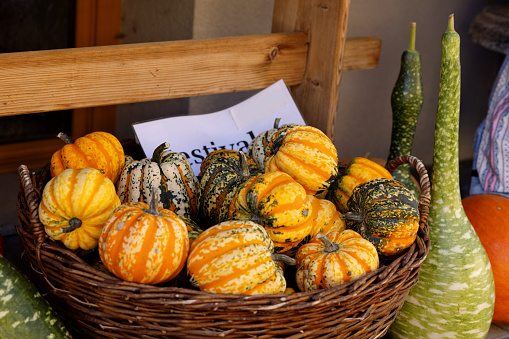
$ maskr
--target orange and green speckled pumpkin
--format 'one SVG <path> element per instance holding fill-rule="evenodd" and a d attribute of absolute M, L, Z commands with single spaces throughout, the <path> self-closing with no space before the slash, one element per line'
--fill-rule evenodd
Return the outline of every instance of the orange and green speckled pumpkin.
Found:
<path fill-rule="evenodd" d="M 246 158 L 247 165 L 250 175 L 254 175 L 259 174 L 263 172 L 256 164 L 252 158 L 246 154 L 240 151 L 233 150 L 227 149 L 221 149 L 210 152 L 207 156 L 202 162 L 200 166 L 200 172 L 199 177 L 201 178 L 208 167 L 212 162 L 213 164 L 215 158 L 222 157 L 231 157 L 235 159 L 240 162 L 242 157 L 245 156 Z"/>
<path fill-rule="evenodd" d="M 389 171 L 375 161 L 362 157 L 354 157 L 348 164 L 346 168 L 338 178 L 331 185 L 327 193 L 326 198 L 334 203 L 339 211 L 342 213 L 348 212 L 347 202 L 351 195 L 354 188 L 361 183 L 367 182 L 377 178 L 385 178 L 392 179 L 392 176 Z"/>
<path fill-rule="evenodd" d="M 304 187 L 307 193 L 311 195 L 319 194 L 328 189 L 332 181 L 336 178 L 338 169 L 338 157 L 336 148 L 330 139 L 320 130 L 311 126 L 301 125 L 294 126 L 286 126 L 279 129 L 285 132 L 281 133 L 277 132 L 271 145 L 265 160 L 265 172 L 270 172 L 279 170 L 288 174 Z"/>
<path fill-rule="evenodd" d="M 235 208 L 234 213 L 231 217 L 238 220 L 252 220 L 264 226 L 273 242 L 278 243 L 290 243 L 299 242 L 308 235 L 312 227 L 312 223 L 305 222 L 311 217 L 311 203 L 304 188 L 290 176 L 283 172 L 278 171 L 262 174 L 251 178 L 246 182 L 238 193 L 235 202 Z"/>
<path fill-rule="evenodd" d="M 66 169 L 47 183 L 43 191 L 39 208 L 39 217 L 47 234 L 52 238 L 60 241 L 68 248 L 74 250 L 79 248 L 89 250 L 96 247 L 104 224 L 114 210 L 121 204 L 116 194 L 114 185 L 111 180 L 101 174 L 99 170 L 92 168 Z"/>
<path fill-rule="evenodd" d="M 371 242 L 362 238 L 358 233 L 352 230 L 346 230 L 342 231 L 331 231 L 325 235 L 320 233 L 306 244 L 300 247 L 295 257 L 297 266 L 296 279 L 297 285 L 301 291 L 308 291 L 331 288 L 358 278 L 378 268 L 379 262 L 379 258 L 376 249 Z"/>
<path fill-rule="evenodd" d="M 273 244 L 268 234 L 262 226 L 250 221 L 225 221 L 206 230 L 197 237 L 192 245 L 187 262 L 187 269 L 191 278 L 191 282 L 205 292 L 214 293 L 243 294 L 247 295 L 269 293 L 283 293 L 286 288 L 286 281 L 281 268 L 272 257 Z"/>
<path fill-rule="evenodd" d="M 147 158 L 140 160 L 129 161 L 123 170 L 117 185 L 117 195 L 119 196 L 121 203 L 132 202 L 143 202 L 147 203 L 154 187 L 158 195 L 159 206 L 164 209 L 168 209 L 179 215 L 192 219 L 196 218 L 198 211 L 197 203 L 198 196 L 199 182 L 191 167 L 190 163 L 183 154 L 169 150 L 170 144 L 165 142 L 156 148 L 151 159 Z"/>
<path fill-rule="evenodd" d="M 173 212 L 167 209 L 157 208 L 157 195 L 153 195 L 156 199 L 151 201 L 150 206 L 142 202 L 132 202 L 124 204 L 117 208 L 106 222 L 99 240 L 99 255 L 106 268 L 119 278 L 127 281 L 152 285 L 166 282 L 177 276 L 185 265 L 189 249 L 189 237 L 187 227 L 183 220 Z"/>
<path fill-rule="evenodd" d="M 402 184 L 392 179 L 381 178 L 357 185 L 348 201 L 349 212 L 342 215 L 346 220 L 347 228 L 353 229 L 375 245 L 380 255 L 391 257 L 399 255 L 415 242 L 419 226 L 419 217 L 418 202 L 414 195 Z"/>
<path fill-rule="evenodd" d="M 66 145 L 52 155 L 50 169 L 52 177 L 57 175 L 66 169 L 78 169 L 88 167 L 97 169 L 107 177 L 114 183 L 117 181 L 124 166 L 125 159 L 123 147 L 117 138 L 111 134 L 106 132 L 96 131 L 79 138 L 74 141 L 69 137 L 63 133 L 59 133 L 58 137 L 65 141 Z"/>

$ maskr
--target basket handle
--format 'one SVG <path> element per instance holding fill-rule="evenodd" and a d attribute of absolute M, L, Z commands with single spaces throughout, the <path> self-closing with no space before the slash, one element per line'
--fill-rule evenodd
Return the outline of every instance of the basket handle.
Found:
<path fill-rule="evenodd" d="M 24 194 L 28 209 L 29 215 L 30 223 L 33 229 L 33 234 L 35 238 L 37 247 L 39 249 L 45 239 L 45 233 L 44 228 L 39 218 L 38 210 L 40 199 L 40 192 L 34 189 L 33 182 L 28 169 L 26 165 L 20 165 L 18 169 L 18 174 L 21 188 Z"/>
<path fill-rule="evenodd" d="M 420 195 L 419 210 L 422 223 L 426 224 L 429 212 L 429 206 L 431 198 L 430 191 L 431 187 L 427 170 L 425 166 L 420 159 L 414 156 L 410 155 L 402 155 L 404 156 L 397 157 L 389 161 L 386 165 L 386 169 L 391 173 L 398 167 L 403 164 L 410 164 L 414 166 L 419 176 L 419 180 L 421 191 Z"/>

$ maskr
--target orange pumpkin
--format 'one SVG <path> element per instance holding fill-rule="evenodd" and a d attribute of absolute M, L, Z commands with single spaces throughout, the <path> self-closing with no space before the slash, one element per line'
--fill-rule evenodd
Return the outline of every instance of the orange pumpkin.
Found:
<path fill-rule="evenodd" d="M 509 323 L 509 198 L 496 194 L 480 194 L 466 197 L 462 201 L 465 212 L 487 253 L 493 271 L 495 286 L 495 305 L 493 319 L 493 323 Z"/>
<path fill-rule="evenodd" d="M 306 244 L 300 247 L 295 257 L 297 266 L 296 279 L 297 285 L 301 291 L 309 291 L 334 287 L 339 285 L 361 277 L 370 272 L 378 268 L 379 262 L 377 251 L 373 244 L 351 229 L 343 231 L 334 231 L 330 232 L 325 235 L 320 233 Z"/>
<path fill-rule="evenodd" d="M 97 169 L 115 184 L 123 168 L 125 161 L 125 157 L 123 147 L 117 138 L 110 133 L 97 131 L 91 133 L 79 138 L 74 141 L 69 137 L 63 133 L 59 133 L 58 137 L 65 141 L 66 145 L 52 155 L 50 169 L 52 177 L 56 176 L 64 170 L 69 168 L 76 169 L 84 168 L 88 167 Z"/>
<path fill-rule="evenodd" d="M 165 209 L 157 208 L 158 203 L 156 199 L 152 199 L 150 206 L 142 202 L 132 202 L 124 204 L 115 210 L 104 226 L 99 242 L 99 253 L 102 261 L 108 270 L 123 280 L 151 285 L 166 282 L 177 276 L 185 265 L 189 249 L 188 229 L 184 221 L 172 211 Z"/>

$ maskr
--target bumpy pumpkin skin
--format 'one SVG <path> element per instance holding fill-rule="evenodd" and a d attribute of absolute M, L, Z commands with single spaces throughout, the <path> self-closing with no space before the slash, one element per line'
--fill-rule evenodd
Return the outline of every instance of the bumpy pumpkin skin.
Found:
<path fill-rule="evenodd" d="M 122 205 L 115 210 L 106 223 L 99 240 L 99 253 L 102 261 L 108 270 L 117 277 L 126 281 L 152 285 L 166 282 L 178 275 L 185 265 L 189 249 L 189 237 L 187 227 L 183 220 L 172 211 L 158 207 L 156 212 L 145 203 L 141 202 L 130 202 Z"/>
<path fill-rule="evenodd" d="M 305 222 L 311 217 L 311 203 L 304 188 L 286 173 L 277 171 L 263 174 L 249 179 L 240 190 L 235 200 L 235 209 L 234 213 L 231 217 L 238 220 L 252 220 L 264 226 L 273 242 L 278 243 L 298 243 L 308 235 L 312 227 L 312 223 Z"/>
<path fill-rule="evenodd" d="M 392 179 L 381 178 L 357 185 L 347 203 L 349 211 L 342 216 L 346 219 L 347 228 L 353 229 L 375 245 L 380 255 L 388 257 L 394 257 L 404 252 L 416 239 L 419 226 L 419 217 L 418 202 L 413 194 L 402 184 Z"/>
<path fill-rule="evenodd" d="M 361 157 L 356 157 L 351 160 L 342 174 L 330 186 L 326 196 L 327 199 L 332 201 L 340 212 L 344 213 L 348 211 L 347 202 L 351 195 L 353 190 L 357 185 L 379 178 L 385 178 L 392 179 L 390 172 L 381 165 L 373 160 Z"/>
<path fill-rule="evenodd" d="M 210 164 L 213 163 L 216 158 L 221 157 L 231 157 L 235 159 L 240 162 L 241 160 L 242 152 L 234 150 L 226 149 L 220 149 L 212 152 L 207 155 L 207 156 L 202 162 L 200 166 L 200 172 L 199 177 L 201 178 Z M 251 156 L 245 154 L 248 168 L 250 175 L 254 175 L 259 174 L 264 172 L 260 169 L 254 161 Z"/>
<path fill-rule="evenodd" d="M 378 268 L 379 263 L 379 259 L 376 248 L 369 241 L 364 239 L 356 232 L 352 230 L 346 230 L 342 231 L 331 231 L 324 236 L 337 246 L 337 248 L 328 248 L 320 238 L 323 234 L 318 235 L 299 248 L 295 257 L 297 266 L 296 279 L 296 283 L 300 290 L 305 292 L 314 290 L 331 288 L 358 278 Z"/>
<path fill-rule="evenodd" d="M 157 187 L 159 198 L 159 206 L 164 209 L 168 209 L 179 215 L 189 218 L 194 219 L 198 212 L 197 201 L 198 197 L 199 183 L 197 178 L 193 171 L 189 162 L 183 154 L 166 150 L 170 145 L 167 143 L 162 143 L 154 152 L 152 159 L 146 158 L 129 162 L 122 171 L 120 178 L 117 185 L 117 193 L 122 204 L 129 202 L 147 202 L 152 193 L 152 188 Z"/>
<path fill-rule="evenodd" d="M 39 217 L 47 234 L 53 239 L 61 241 L 66 247 L 72 250 L 81 249 L 88 250 L 96 248 L 104 224 L 114 210 L 121 204 L 116 194 L 114 184 L 97 169 L 89 168 L 82 169 L 66 169 L 47 183 L 44 189 L 39 207 Z M 78 220 L 82 224 L 73 231 L 71 224 Z"/>
<path fill-rule="evenodd" d="M 307 193 L 311 195 L 319 194 L 328 189 L 332 181 L 336 178 L 338 171 L 338 157 L 336 148 L 330 139 L 320 130 L 311 126 L 299 125 L 284 129 L 286 133 L 278 135 L 270 147 L 269 154 L 265 160 L 265 172 L 270 172 L 279 170 L 288 174 L 304 187 Z"/>
<path fill-rule="evenodd" d="M 509 198 L 496 194 L 479 194 L 466 197 L 462 201 L 463 206 L 466 214 L 487 253 L 491 266 L 495 283 L 495 301 L 494 312 L 492 322 L 509 324 L 509 229 L 508 225 L 509 219 Z"/>
<path fill-rule="evenodd" d="M 89 167 L 97 169 L 107 177 L 114 183 L 117 181 L 124 166 L 125 160 L 123 147 L 117 138 L 111 134 L 106 132 L 97 131 L 86 135 L 77 139 L 72 143 L 68 143 L 52 155 L 50 169 L 52 177 L 57 175 L 66 169 L 77 169 Z M 73 141 L 64 135 L 67 143 Z"/>
<path fill-rule="evenodd" d="M 272 258 L 273 244 L 268 234 L 262 226 L 250 221 L 225 221 L 206 230 L 197 237 L 192 245 L 187 262 L 187 267 L 192 283 L 203 291 L 211 293 L 245 294 L 268 293 L 283 293 L 286 288 L 286 281 L 279 266 Z"/>

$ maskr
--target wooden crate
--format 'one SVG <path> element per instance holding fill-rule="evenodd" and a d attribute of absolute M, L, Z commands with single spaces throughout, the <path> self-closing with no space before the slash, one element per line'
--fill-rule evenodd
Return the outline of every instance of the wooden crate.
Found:
<path fill-rule="evenodd" d="M 224 38 L 147 43 L 0 54 L 0 116 L 18 115 L 67 109 L 74 109 L 240 91 L 263 89 L 281 78 L 289 85 L 297 105 L 307 123 L 324 131 L 329 137 L 333 138 L 342 71 L 376 68 L 382 43 L 377 37 L 346 38 L 350 0 L 330 0 L 324 1 L 300 0 L 275 0 L 272 30 L 271 34 Z M 0 171 L 15 170 L 23 159 L 19 155 L 28 146 L 22 143 L 18 145 L 0 145 Z M 39 167 L 57 148 L 56 139 L 39 142 L 41 156 L 38 163 L 24 161 L 28 166 Z"/>

